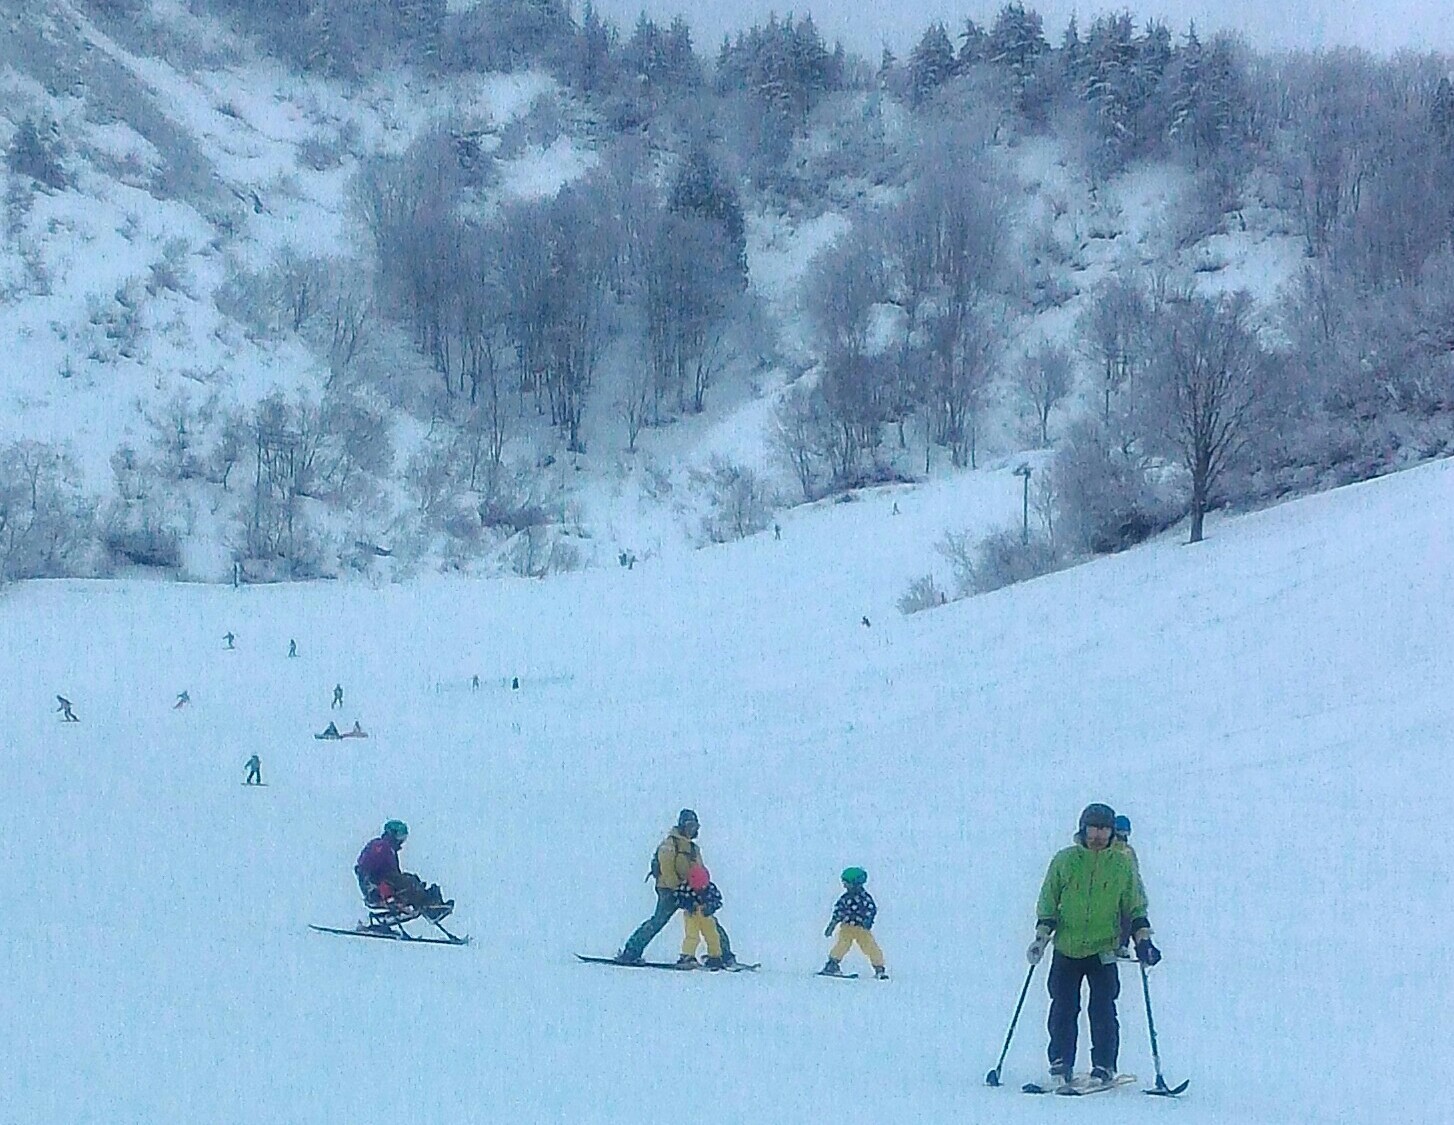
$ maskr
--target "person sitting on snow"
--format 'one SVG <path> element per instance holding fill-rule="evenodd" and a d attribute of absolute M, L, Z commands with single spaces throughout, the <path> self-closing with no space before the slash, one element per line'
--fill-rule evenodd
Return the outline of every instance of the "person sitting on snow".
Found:
<path fill-rule="evenodd" d="M 364 846 L 354 869 L 361 891 L 369 907 L 390 905 L 400 912 L 441 920 L 453 910 L 453 900 L 445 901 L 437 884 L 426 886 L 418 876 L 401 870 L 397 853 L 408 837 L 408 828 L 402 821 L 392 819 L 385 823 L 381 835 Z"/>
<path fill-rule="evenodd" d="M 330 721 L 323 731 L 313 737 L 320 739 L 340 739 L 342 736 L 338 730 L 334 722 Z"/>

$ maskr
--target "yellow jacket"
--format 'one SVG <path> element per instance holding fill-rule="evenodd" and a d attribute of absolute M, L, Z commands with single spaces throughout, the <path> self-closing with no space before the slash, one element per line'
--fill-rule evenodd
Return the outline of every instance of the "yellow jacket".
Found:
<path fill-rule="evenodd" d="M 679 828 L 673 828 L 657 849 L 656 858 L 657 875 L 655 887 L 659 890 L 674 890 L 685 884 L 688 872 L 692 866 L 702 862 L 700 849 L 696 843 L 681 832 Z"/>

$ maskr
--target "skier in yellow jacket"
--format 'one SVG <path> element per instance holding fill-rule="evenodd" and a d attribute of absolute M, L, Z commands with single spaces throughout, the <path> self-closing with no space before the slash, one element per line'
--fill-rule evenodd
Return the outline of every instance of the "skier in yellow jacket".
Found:
<path fill-rule="evenodd" d="M 648 878 L 654 879 L 657 903 L 654 913 L 635 930 L 615 959 L 621 964 L 635 964 L 641 962 L 648 945 L 680 907 L 679 892 L 687 888 L 687 877 L 692 867 L 703 864 L 701 851 L 695 840 L 700 828 L 698 817 L 692 809 L 685 808 L 680 811 L 677 823 L 669 832 L 656 851 Z M 726 930 L 718 923 L 717 928 L 721 944 L 721 955 L 724 965 L 732 965 L 735 960 Z"/>

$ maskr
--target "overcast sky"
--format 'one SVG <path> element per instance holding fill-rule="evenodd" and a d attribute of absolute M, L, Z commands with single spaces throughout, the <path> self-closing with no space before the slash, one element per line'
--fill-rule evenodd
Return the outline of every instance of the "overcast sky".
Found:
<path fill-rule="evenodd" d="M 1158 14 L 1177 33 L 1194 19 L 1200 31 L 1222 28 L 1238 29 L 1257 49 L 1354 45 L 1385 53 L 1405 48 L 1454 52 L 1454 4 L 1449 0 L 1150 0 L 1147 4 L 1077 3 L 1072 0 L 1027 0 L 1026 6 L 1041 12 L 1050 41 L 1057 43 L 1072 11 L 1078 14 L 1082 31 L 1098 11 L 1130 10 L 1139 22 Z M 1004 0 L 971 0 L 951 4 L 938 0 L 814 0 L 794 3 L 781 0 L 717 0 L 707 3 L 684 0 L 595 0 L 597 8 L 627 32 L 642 10 L 666 22 L 679 11 L 688 15 L 699 52 L 714 52 L 724 32 L 740 30 L 765 20 L 771 11 L 811 14 L 828 42 L 840 37 L 848 48 L 875 59 L 884 42 L 902 56 L 931 21 L 940 18 L 956 33 L 967 16 L 988 25 Z"/>

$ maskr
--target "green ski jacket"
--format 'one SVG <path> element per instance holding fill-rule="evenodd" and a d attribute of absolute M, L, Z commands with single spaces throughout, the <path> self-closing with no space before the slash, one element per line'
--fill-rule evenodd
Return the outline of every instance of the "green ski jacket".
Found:
<path fill-rule="evenodd" d="M 1119 943 L 1122 918 L 1131 918 L 1133 931 L 1148 926 L 1146 897 L 1130 854 L 1116 847 L 1094 851 L 1078 843 L 1057 853 L 1049 866 L 1037 904 L 1037 923 L 1053 930 L 1056 949 L 1066 957 L 1081 958 L 1112 952 Z"/>

